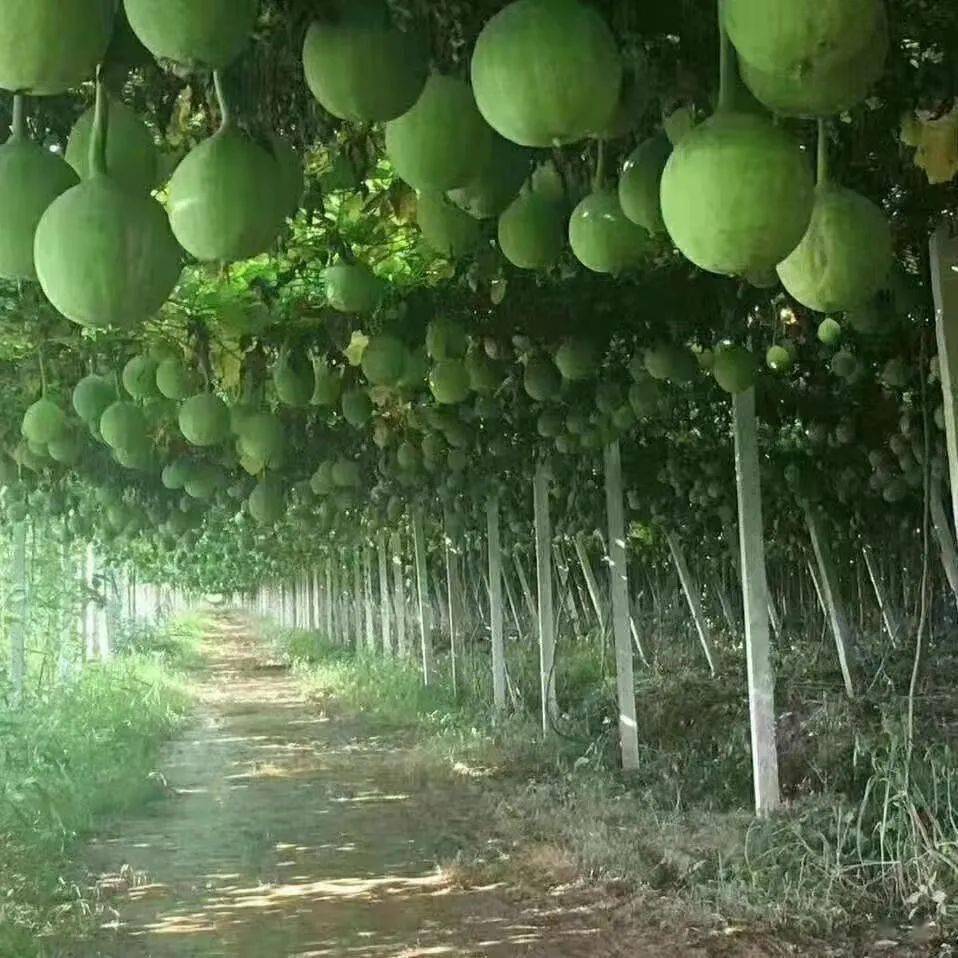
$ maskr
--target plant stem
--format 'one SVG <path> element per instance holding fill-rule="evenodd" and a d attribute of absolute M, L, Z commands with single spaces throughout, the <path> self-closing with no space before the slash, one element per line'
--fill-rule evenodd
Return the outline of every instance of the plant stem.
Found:
<path fill-rule="evenodd" d="M 221 71 L 217 70 L 213 72 L 214 86 L 221 115 L 221 129 L 231 125 L 232 121 L 232 112 L 225 91 L 225 87 L 222 76 Z"/>
<path fill-rule="evenodd" d="M 597 140 L 597 153 L 595 174 L 593 184 L 593 188 L 596 193 L 604 188 L 606 158 L 605 141 L 602 137 Z"/>
<path fill-rule="evenodd" d="M 90 148 L 90 175 L 107 175 L 106 155 L 109 120 L 109 96 L 99 70 L 97 76 L 95 109 L 93 131 Z"/>
<path fill-rule="evenodd" d="M 817 127 L 818 131 L 817 154 L 817 181 L 819 186 L 823 186 L 827 183 L 829 174 L 828 165 L 828 147 L 827 124 L 825 118 L 819 118 Z"/>
<path fill-rule="evenodd" d="M 26 138 L 25 99 L 23 94 L 18 93 L 13 96 L 12 120 L 11 129 L 12 138 L 16 140 L 21 140 Z"/>
<path fill-rule="evenodd" d="M 718 105 L 718 111 L 734 110 L 735 104 L 735 94 L 738 82 L 736 72 L 737 66 L 735 52 L 724 25 L 722 0 L 718 1 L 720 45 L 720 81 Z"/>

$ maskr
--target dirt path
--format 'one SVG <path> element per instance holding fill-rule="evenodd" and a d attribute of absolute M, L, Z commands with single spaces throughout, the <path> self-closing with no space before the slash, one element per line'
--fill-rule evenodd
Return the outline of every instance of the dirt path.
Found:
<path fill-rule="evenodd" d="M 209 643 L 209 668 L 200 675 L 201 711 L 191 730 L 167 750 L 162 767 L 169 794 L 137 817 L 126 817 L 91 845 L 86 859 L 105 905 L 102 927 L 94 940 L 58 953 L 79 958 L 134 958 L 170 956 L 397 958 L 420 956 L 613 956 L 689 958 L 729 952 L 702 946 L 675 928 L 626 935 L 611 911 L 556 897 L 531 903 L 509 887 L 459 889 L 441 874 L 436 862 L 450 857 L 479 805 L 471 785 L 411 785 L 407 754 L 392 741 L 376 738 L 349 720 L 328 719 L 302 698 L 293 679 L 282 669 L 267 666 L 239 620 L 223 619 Z"/>

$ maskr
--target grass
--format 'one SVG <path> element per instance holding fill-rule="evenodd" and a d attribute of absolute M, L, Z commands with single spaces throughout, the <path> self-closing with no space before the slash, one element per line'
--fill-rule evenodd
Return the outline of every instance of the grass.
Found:
<path fill-rule="evenodd" d="M 17 711 L 0 709 L 0 956 L 23 958 L 43 953 L 38 940 L 68 922 L 83 919 L 82 891 L 72 884 L 73 855 L 80 841 L 106 816 L 140 805 L 157 794 L 158 786 L 151 776 L 158 747 L 178 729 L 190 707 L 190 691 L 182 670 L 198 661 L 201 619 L 183 619 L 159 629 L 138 629 L 123 636 L 112 662 L 88 666 L 68 684 L 29 697 Z"/>
<path fill-rule="evenodd" d="M 514 868 L 517 857 L 530 853 L 557 862 L 555 881 L 562 882 L 571 859 L 578 873 L 638 890 L 656 890 L 707 914 L 815 935 L 886 921 L 934 921 L 952 931 L 958 919 L 958 757 L 934 726 L 941 702 L 931 697 L 920 734 L 939 743 L 908 754 L 901 722 L 901 700 L 880 689 L 854 703 L 807 679 L 808 656 L 796 651 L 793 668 L 802 678 L 780 703 L 780 760 L 787 811 L 761 823 L 752 816 L 747 704 L 740 675 L 713 680 L 690 663 L 671 663 L 641 674 L 636 688 L 642 752 L 642 771 L 626 781 L 617 769 L 616 713 L 613 682 L 592 642 L 581 642 L 561 650 L 559 701 L 567 706 L 555 734 L 544 742 L 539 730 L 535 649 L 522 656 L 511 649 L 510 673 L 521 708 L 506 721 L 493 725 L 489 716 L 488 663 L 480 656 L 468 662 L 458 698 L 444 681 L 425 689 L 414 665 L 354 654 L 302 632 L 283 632 L 275 637 L 312 695 L 364 715 L 374 725 L 408 732 L 417 764 L 434 774 L 478 773 L 489 778 L 488 800 L 502 862 L 483 861 L 483 869 Z"/>

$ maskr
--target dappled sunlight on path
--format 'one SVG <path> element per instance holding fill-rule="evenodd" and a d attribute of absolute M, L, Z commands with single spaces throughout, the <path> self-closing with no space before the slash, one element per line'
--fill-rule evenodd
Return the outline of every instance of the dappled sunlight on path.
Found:
<path fill-rule="evenodd" d="M 371 735 L 351 720 L 330 719 L 305 702 L 287 671 L 261 662 L 263 650 L 250 640 L 240 619 L 224 618 L 208 644 L 208 666 L 200 675 L 202 708 L 190 732 L 168 749 L 162 767 L 168 795 L 138 816 L 123 819 L 91 846 L 86 859 L 106 907 L 96 941 L 72 945 L 60 954 L 109 958 L 180 956 L 272 958 L 285 955 L 354 958 L 412 958 L 416 956 L 615 955 L 619 950 L 603 943 L 601 920 L 584 909 L 565 911 L 553 901 L 533 908 L 503 886 L 462 889 L 445 877 L 436 862 L 455 853 L 458 833 L 477 812 L 469 784 L 432 786 L 415 782 L 406 767 L 408 755 L 394 742 Z"/>

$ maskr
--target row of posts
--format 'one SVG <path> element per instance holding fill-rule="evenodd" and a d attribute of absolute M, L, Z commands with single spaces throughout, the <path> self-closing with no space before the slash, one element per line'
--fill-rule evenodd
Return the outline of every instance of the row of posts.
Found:
<path fill-rule="evenodd" d="M 736 561 L 743 598 L 755 809 L 759 815 L 768 815 L 780 806 L 773 676 L 770 657 L 771 631 L 782 627 L 767 584 L 757 428 L 754 388 L 732 398 L 738 514 Z M 620 448 L 615 442 L 605 449 L 605 477 L 612 603 L 622 763 L 625 772 L 639 767 L 638 734 L 633 672 L 633 639 L 640 655 L 643 649 L 630 612 Z M 948 222 L 931 236 L 930 255 L 953 517 L 958 528 L 958 288 L 958 231 Z M 533 489 L 537 579 L 537 609 L 543 732 L 549 733 L 557 717 L 552 537 L 549 497 L 550 476 L 547 461 L 537 464 Z M 313 574 L 289 589 L 263 590 L 255 599 L 257 610 L 289 624 L 318 629 L 324 616 L 327 634 L 347 633 L 346 608 L 334 598 L 341 595 L 346 567 L 327 564 L 322 585 Z M 814 506 L 802 503 L 814 558 L 808 569 L 830 625 L 847 693 L 855 694 L 849 650 L 849 631 L 838 592 L 838 578 L 828 536 Z M 503 643 L 502 563 L 498 501 L 487 501 L 488 596 L 495 709 L 499 714 L 506 709 L 506 670 Z M 421 512 L 412 517 L 423 680 L 430 682 L 434 674 Z M 718 667 L 701 606 L 676 535 L 668 535 L 670 551 L 711 671 Z M 393 603 L 382 601 L 382 648 L 402 654 L 408 652 L 403 591 L 397 579 Z M 933 483 L 930 496 L 933 525 L 951 587 L 958 595 L 958 561 L 937 483 Z M 365 610 L 363 623 L 356 622 L 356 635 L 365 634 L 367 648 L 374 648 L 376 626 L 372 618 L 368 550 L 354 563 L 355 608 Z M 863 554 L 888 633 L 895 642 L 901 625 L 893 617 L 867 547 Z M 454 664 L 459 637 L 454 605 L 461 592 L 460 574 L 450 564 L 447 538 L 450 631 Z M 387 590 L 385 541 L 378 544 L 381 588 Z M 392 552 L 397 570 L 402 570 L 394 537 Z M 396 639 L 393 645 L 391 614 L 396 616 Z M 592 580 L 587 581 L 594 603 L 596 590 Z"/>

